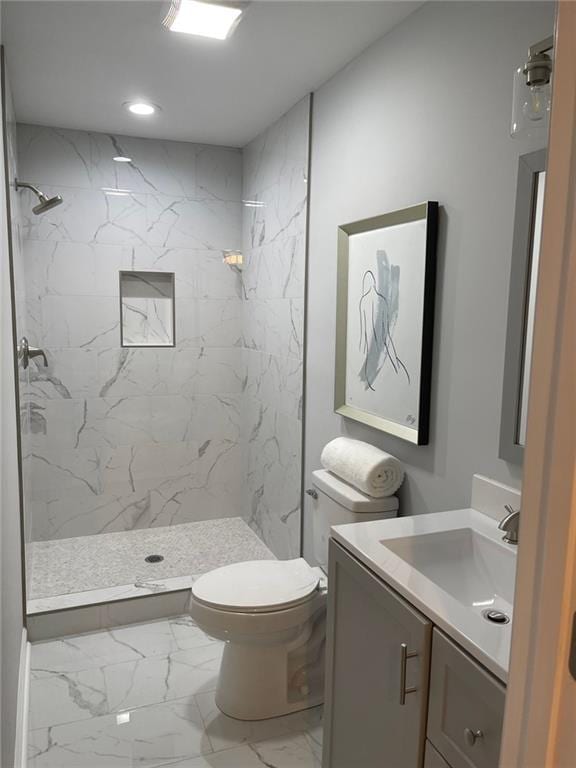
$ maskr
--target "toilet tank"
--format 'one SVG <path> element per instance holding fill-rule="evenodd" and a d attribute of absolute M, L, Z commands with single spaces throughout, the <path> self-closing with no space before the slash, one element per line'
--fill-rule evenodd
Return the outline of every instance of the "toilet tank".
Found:
<path fill-rule="evenodd" d="M 312 481 L 314 488 L 308 491 L 313 500 L 313 522 L 314 555 L 318 564 L 327 571 L 328 555 L 328 544 L 331 526 L 342 524 L 362 522 L 397 517 L 399 504 L 396 496 L 380 498 L 370 497 L 345 482 L 326 470 L 317 470 L 312 472 Z"/>

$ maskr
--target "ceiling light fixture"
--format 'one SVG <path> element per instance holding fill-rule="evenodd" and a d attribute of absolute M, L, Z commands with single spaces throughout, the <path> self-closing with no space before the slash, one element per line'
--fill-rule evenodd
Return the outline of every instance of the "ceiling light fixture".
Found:
<path fill-rule="evenodd" d="M 115 162 L 124 163 L 128 163 L 132 162 L 132 158 L 125 156 L 116 156 L 112 158 Z"/>
<path fill-rule="evenodd" d="M 164 26 L 173 31 L 221 40 L 227 39 L 239 21 L 245 4 L 239 3 L 225 3 L 196 0 L 172 0 L 171 7 L 163 22 Z"/>
<path fill-rule="evenodd" d="M 145 102 L 128 102 L 124 105 L 128 111 L 138 116 L 150 116 L 154 114 L 159 108 L 151 103 Z"/>

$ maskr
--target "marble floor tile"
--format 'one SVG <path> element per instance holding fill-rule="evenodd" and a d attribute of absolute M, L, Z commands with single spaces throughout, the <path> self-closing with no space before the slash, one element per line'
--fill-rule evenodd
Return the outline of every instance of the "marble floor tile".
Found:
<path fill-rule="evenodd" d="M 31 672 L 30 691 L 30 704 L 29 715 L 31 728 L 35 729 L 84 720 L 104 715 L 109 712 L 103 674 L 100 669 L 89 669 L 78 672 L 60 673 L 55 675 L 38 672 Z"/>
<path fill-rule="evenodd" d="M 164 658 L 148 658 L 106 667 L 104 673 L 107 695 L 111 711 L 117 711 L 192 696 L 198 693 L 215 690 L 216 686 L 223 648 L 222 644 L 213 643 L 207 646 L 175 652 Z"/>
<path fill-rule="evenodd" d="M 215 643 L 219 645 L 219 641 L 212 638 L 199 628 L 190 616 L 184 615 L 168 620 L 176 643 L 179 649 L 184 650 L 201 647 Z"/>
<path fill-rule="evenodd" d="M 248 745 L 250 750 L 258 757 L 260 764 L 269 768 L 320 768 L 321 762 L 306 734 L 294 734 L 287 737 L 282 737 Z"/>
<path fill-rule="evenodd" d="M 201 717 L 193 699 L 188 698 L 180 701 L 174 701 L 60 726 L 35 730 L 30 733 L 28 764 L 29 768 L 139 768 L 150 768 L 193 757 L 212 750 L 203 732 Z"/>
<path fill-rule="evenodd" d="M 170 764 L 167 768 L 263 768 L 263 764 L 260 758 L 250 746 L 244 746 L 217 753 L 212 753 Z"/>
<path fill-rule="evenodd" d="M 32 644 L 31 667 L 32 672 L 64 673 L 69 672 L 74 672 L 103 667 L 121 662 L 136 661 L 145 658 L 144 654 L 121 639 L 117 641 L 109 630 L 95 633 L 74 636 Z"/>
<path fill-rule="evenodd" d="M 257 742 L 304 731 L 318 726 L 321 721 L 322 713 L 321 707 L 294 713 L 286 716 L 256 721 L 241 721 L 224 715 L 217 707 L 214 700 L 214 692 L 207 692 L 196 695 L 196 700 L 202 716 L 206 733 L 215 752 L 226 750 L 243 744 Z"/>
<path fill-rule="evenodd" d="M 108 630 L 115 640 L 126 645 L 141 654 L 143 658 L 148 658 L 160 656 L 166 656 L 179 648 L 173 633 L 171 621 L 161 620 L 142 624 L 137 624 Z"/>
<path fill-rule="evenodd" d="M 169 765 L 180 768 L 320 768 L 322 747 L 322 708 L 318 707 L 265 721 L 243 722 L 225 716 L 215 706 L 214 695 L 223 644 L 209 637 L 187 616 L 130 626 L 36 644 L 32 648 L 29 768 L 150 768 Z"/>

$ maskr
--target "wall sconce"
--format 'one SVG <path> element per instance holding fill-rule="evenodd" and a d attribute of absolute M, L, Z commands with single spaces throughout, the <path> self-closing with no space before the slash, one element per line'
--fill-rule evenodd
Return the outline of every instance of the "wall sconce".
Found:
<path fill-rule="evenodd" d="M 553 50 L 554 40 L 551 36 L 529 47 L 527 62 L 522 66 L 517 68 L 514 74 L 512 116 L 510 132 L 512 137 L 523 136 L 530 136 L 547 130 L 551 101 L 551 90 L 550 83 L 553 65 L 552 59 L 547 52 Z"/>
<path fill-rule="evenodd" d="M 243 261 L 243 256 L 242 252 L 236 251 L 223 251 L 223 259 L 224 263 L 236 270 L 239 271 L 242 269 Z"/>

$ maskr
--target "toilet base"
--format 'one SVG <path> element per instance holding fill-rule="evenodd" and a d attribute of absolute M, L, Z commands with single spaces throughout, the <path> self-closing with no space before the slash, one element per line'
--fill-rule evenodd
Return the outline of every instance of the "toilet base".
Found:
<path fill-rule="evenodd" d="M 323 611 L 318 620 L 290 644 L 267 645 L 226 643 L 222 659 L 215 701 L 219 709 L 226 715 L 239 720 L 259 720 L 277 717 L 313 707 L 323 702 L 324 673 L 324 651 L 325 615 Z"/>

